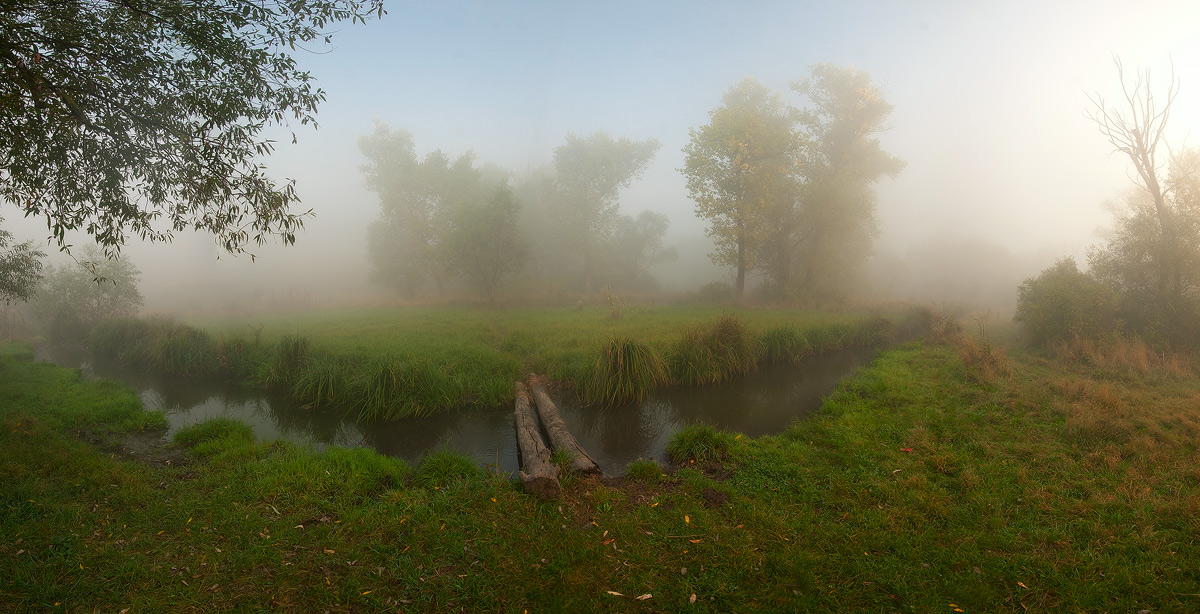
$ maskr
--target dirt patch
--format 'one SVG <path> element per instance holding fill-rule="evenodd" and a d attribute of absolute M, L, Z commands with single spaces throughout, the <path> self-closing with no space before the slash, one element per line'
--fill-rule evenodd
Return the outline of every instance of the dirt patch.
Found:
<path fill-rule="evenodd" d="M 134 431 L 136 432 L 108 434 L 86 430 L 78 432 L 79 438 L 92 444 L 104 452 L 123 459 L 161 467 L 176 467 L 190 464 L 191 460 L 186 450 L 163 440 L 164 430 Z"/>
<path fill-rule="evenodd" d="M 730 500 L 729 494 L 712 489 L 706 488 L 701 493 L 704 507 L 709 509 L 722 506 Z"/>

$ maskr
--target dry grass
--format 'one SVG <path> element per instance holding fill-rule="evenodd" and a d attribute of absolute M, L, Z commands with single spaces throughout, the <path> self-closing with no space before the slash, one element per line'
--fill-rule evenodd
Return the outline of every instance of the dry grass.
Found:
<path fill-rule="evenodd" d="M 1051 346 L 1052 355 L 1059 361 L 1069 365 L 1091 367 L 1107 374 L 1141 377 L 1163 377 L 1173 379 L 1189 378 L 1197 374 L 1195 362 L 1190 356 L 1178 353 L 1157 352 L 1140 339 L 1118 338 L 1100 341 L 1078 337 L 1058 342 Z"/>

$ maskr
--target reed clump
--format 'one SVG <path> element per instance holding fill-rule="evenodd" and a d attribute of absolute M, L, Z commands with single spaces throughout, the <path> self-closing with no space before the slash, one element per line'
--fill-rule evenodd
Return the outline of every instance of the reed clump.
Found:
<path fill-rule="evenodd" d="M 582 391 L 585 402 L 612 405 L 640 401 L 659 386 L 668 382 L 667 365 L 651 347 L 627 337 L 615 337 L 605 344 Z"/>
<path fill-rule="evenodd" d="M 685 385 L 701 385 L 721 382 L 735 376 L 749 373 L 757 366 L 761 353 L 760 343 L 750 332 L 741 320 L 733 315 L 727 314 L 710 324 L 698 326 L 685 331 L 681 339 L 675 343 L 671 350 L 669 364 L 672 378 L 675 382 Z"/>

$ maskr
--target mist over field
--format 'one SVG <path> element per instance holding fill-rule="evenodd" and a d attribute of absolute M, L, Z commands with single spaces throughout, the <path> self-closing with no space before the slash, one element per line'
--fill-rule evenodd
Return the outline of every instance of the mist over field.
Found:
<path fill-rule="evenodd" d="M 268 244 L 236 257 L 225 253 L 206 235 L 182 231 L 171 244 L 130 243 L 121 250 L 142 272 L 143 312 L 215 313 L 474 298 L 459 287 L 436 299 L 426 292 L 410 298 L 369 279 L 367 228 L 380 214 L 379 196 L 366 186 L 359 140 L 379 123 L 411 133 L 418 160 L 439 149 L 452 159 L 472 152 L 478 167 L 497 167 L 511 173 L 510 183 L 548 167 L 568 136 L 605 132 L 615 138 L 659 142 L 657 153 L 619 195 L 619 213 L 633 217 L 647 210 L 670 220 L 662 241 L 677 257 L 649 268 L 661 293 L 683 296 L 712 281 L 733 282 L 734 271 L 708 259 L 714 248 L 681 174 L 690 130 L 705 125 L 727 89 L 750 76 L 797 107 L 805 101 L 788 87 L 820 62 L 865 71 L 893 109 L 879 138 L 882 150 L 906 163 L 903 170 L 876 183 L 878 236 L 849 296 L 856 303 L 905 300 L 969 303 L 1011 314 L 1017 284 L 1066 255 L 1082 261 L 1112 218 L 1103 203 L 1122 200 L 1133 187 L 1127 164 L 1085 116 L 1089 95 L 1120 96 L 1113 56 L 1165 86 L 1172 66 L 1182 87 L 1171 123 L 1171 141 L 1185 145 L 1188 128 L 1200 124 L 1200 40 L 1193 34 L 1200 10 L 1189 2 L 1120 3 L 1116 2 L 1008 3 L 986 6 L 952 2 L 809 4 L 781 3 L 705 3 L 645 6 L 638 2 L 568 7 L 546 2 L 511 6 L 477 3 L 391 5 L 384 19 L 339 34 L 330 53 L 297 54 L 327 93 L 316 132 L 302 126 L 277 132 L 278 148 L 263 162 L 275 178 L 294 178 L 305 209 L 314 211 L 294 246 Z M 17 240 L 46 238 L 44 223 L 5 203 L 0 211 Z M 502 302 L 520 302 L 519 274 L 501 293 Z M 764 276 L 751 270 L 746 283 L 750 297 Z M 578 291 L 556 296 L 571 305 Z M 50 245 L 53 262 L 67 261 Z"/>

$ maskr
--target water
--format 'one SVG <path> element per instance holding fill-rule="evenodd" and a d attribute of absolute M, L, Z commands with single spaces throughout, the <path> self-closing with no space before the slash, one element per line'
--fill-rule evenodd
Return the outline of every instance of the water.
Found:
<path fill-rule="evenodd" d="M 368 447 L 381 453 L 414 462 L 433 450 L 451 449 L 505 472 L 515 472 L 519 466 L 512 407 L 490 408 L 375 424 L 360 424 L 333 412 L 305 409 L 288 398 L 211 381 L 199 381 L 160 377 L 103 361 L 93 361 L 84 351 L 44 347 L 37 350 L 37 358 L 80 369 L 85 377 L 115 379 L 135 389 L 147 410 L 163 410 L 169 425 L 168 438 L 179 428 L 214 416 L 237 418 L 252 427 L 259 440 L 285 440 L 320 449 L 327 446 Z M 587 452 L 609 475 L 621 475 L 629 462 L 639 458 L 664 459 L 664 447 L 672 434 L 687 424 L 701 421 L 751 437 L 782 432 L 791 422 L 815 412 L 837 383 L 874 358 L 874 349 L 849 349 L 810 358 L 795 364 L 765 366 L 757 372 L 723 384 L 704 387 L 662 389 L 641 403 L 608 408 L 582 407 L 569 395 L 553 395 L 565 422 Z"/>

